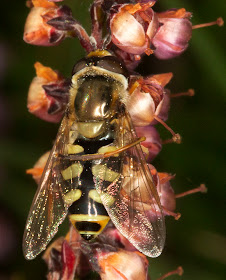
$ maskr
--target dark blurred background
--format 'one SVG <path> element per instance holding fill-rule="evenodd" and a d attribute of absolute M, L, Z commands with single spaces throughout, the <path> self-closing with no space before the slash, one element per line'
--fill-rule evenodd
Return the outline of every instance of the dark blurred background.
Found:
<path fill-rule="evenodd" d="M 225 133 L 224 102 L 226 98 L 225 44 L 225 28 L 215 26 L 207 28 L 193 31 L 193 36 L 188 49 L 181 57 L 167 61 L 159 61 L 152 57 L 146 57 L 138 70 L 143 74 L 173 72 L 175 76 L 168 86 L 173 93 L 184 91 L 190 88 L 194 88 L 196 93 L 194 97 L 184 97 L 172 100 L 170 115 L 168 123 L 174 130 L 182 135 L 183 141 L 181 145 L 171 144 L 165 145 L 162 151 L 153 163 L 158 170 L 178 174 L 172 182 L 175 192 L 179 193 L 195 187 L 204 182 L 208 189 L 208 194 L 198 194 L 177 200 L 177 211 L 183 214 L 178 222 L 169 216 L 166 220 L 167 228 L 167 237 L 165 250 L 159 258 L 150 260 L 150 273 L 152 279 L 156 279 L 166 272 L 182 265 L 185 272 L 181 279 L 177 276 L 173 276 L 169 279 L 204 280 L 221 280 L 226 279 L 225 267 L 226 263 L 225 210 L 226 179 L 225 160 Z M 0 60 L 0 213 L 0 280 L 6 279 L 17 280 L 45 279 L 46 268 L 40 256 L 33 261 L 26 261 L 23 256 L 21 247 L 23 231 L 30 205 L 37 186 L 30 176 L 25 174 L 25 170 L 33 166 L 36 160 L 46 151 L 50 149 L 59 125 L 44 122 L 27 112 L 26 105 L 27 92 L 30 82 L 35 74 L 33 64 L 37 61 L 58 70 L 66 76 L 70 76 L 73 64 L 85 54 L 77 40 L 67 39 L 60 46 L 50 48 L 31 46 L 24 43 L 22 39 L 25 20 L 29 10 L 25 5 L 25 1 L 5 1 L 1 3 Z M 193 24 L 207 22 L 226 15 L 226 7 L 225 0 L 212 1 L 182 0 L 160 0 L 156 6 L 155 10 L 161 10 L 184 7 L 193 13 Z M 91 1 L 69 0 L 62 3 L 68 4 L 73 10 L 76 18 L 89 28 L 89 16 L 87 11 Z M 165 139 L 171 136 L 158 125 L 161 135 Z"/>

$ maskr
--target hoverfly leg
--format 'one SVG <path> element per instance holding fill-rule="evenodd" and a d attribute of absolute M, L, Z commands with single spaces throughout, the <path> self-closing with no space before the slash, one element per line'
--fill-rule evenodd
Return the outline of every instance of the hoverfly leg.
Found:
<path fill-rule="evenodd" d="M 139 138 L 135 141 L 131 143 L 117 149 L 113 151 L 104 153 L 96 154 L 98 153 L 93 154 L 77 155 L 60 155 L 58 156 L 65 158 L 63 159 L 68 159 L 72 161 L 88 161 L 101 159 L 108 158 L 115 155 L 123 152 L 132 147 L 133 147 L 146 140 L 146 138 L 144 137 L 140 137 L 142 138 Z"/>
<path fill-rule="evenodd" d="M 142 138 L 139 138 L 135 141 L 132 143 L 126 145 L 113 151 L 104 153 L 103 156 L 104 154 L 104 158 L 110 157 L 115 155 L 115 154 L 123 152 L 132 147 L 133 147 L 146 140 L 146 138 L 144 137 L 140 137 Z"/>

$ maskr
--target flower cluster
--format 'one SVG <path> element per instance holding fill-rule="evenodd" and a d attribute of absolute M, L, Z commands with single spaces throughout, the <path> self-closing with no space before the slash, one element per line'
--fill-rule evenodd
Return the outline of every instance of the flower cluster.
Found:
<path fill-rule="evenodd" d="M 159 196 L 163 214 L 172 216 L 176 219 L 180 218 L 180 213 L 175 213 L 176 205 L 176 199 L 191 193 L 207 191 L 203 184 L 196 188 L 185 193 L 175 195 L 170 181 L 176 176 L 168 173 L 158 172 L 151 163 L 161 150 L 163 143 L 155 125 L 161 123 L 172 133 L 172 139 L 165 141 L 179 143 L 182 138 L 166 125 L 171 99 L 174 95 L 166 87 L 173 77 L 172 73 L 157 74 L 143 77 L 134 70 L 141 61 L 141 57 L 154 54 L 159 59 L 170 59 L 180 55 L 187 49 L 192 32 L 197 27 L 191 25 L 191 13 L 183 9 L 173 9 L 159 13 L 154 11 L 155 0 L 131 1 L 119 1 L 95 0 L 90 9 L 92 25 L 91 35 L 89 35 L 79 22 L 74 18 L 69 7 L 57 5 L 62 0 L 29 0 L 26 5 L 31 9 L 26 21 L 24 33 L 24 39 L 27 43 L 40 46 L 56 46 L 67 37 L 77 37 L 87 54 L 99 50 L 106 50 L 114 55 L 123 62 L 128 70 L 128 93 L 127 98 L 124 102 L 133 122 L 137 136 L 141 137 L 145 136 L 145 140 L 141 144 L 142 150 L 147 161 L 153 178 L 154 185 Z M 61 279 L 66 280 L 75 279 L 75 275 L 83 279 L 88 279 L 93 271 L 97 273 L 102 280 L 109 279 L 148 280 L 148 259 L 134 247 L 115 227 L 111 221 L 105 229 L 92 244 L 84 240 L 72 226 L 65 238 L 56 239 L 46 251 L 43 257 L 48 266 L 48 279 L 56 280 Z M 37 62 L 35 66 L 37 76 L 33 80 L 30 86 L 28 96 L 28 111 L 47 122 L 60 122 L 68 103 L 70 91 L 70 79 L 66 79 L 58 72 Z M 39 183 L 49 155 L 47 151 L 27 173 L 32 175 L 36 182 Z M 170 272 L 166 276 L 174 274 L 183 274 L 180 266 L 177 270 Z M 184 95 L 192 95 L 194 91 L 190 90 Z M 218 19 L 217 24 L 222 25 L 222 20 Z"/>

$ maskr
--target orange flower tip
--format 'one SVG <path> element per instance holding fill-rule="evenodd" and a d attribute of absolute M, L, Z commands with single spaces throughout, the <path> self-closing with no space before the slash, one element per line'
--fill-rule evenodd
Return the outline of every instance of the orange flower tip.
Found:
<path fill-rule="evenodd" d="M 49 67 L 47 67 L 43 65 L 39 62 L 36 62 L 34 65 L 36 71 L 36 75 L 39 77 L 41 77 L 50 82 L 53 82 L 59 80 L 59 77 L 57 73 Z"/>
<path fill-rule="evenodd" d="M 58 6 L 53 2 L 52 2 L 45 0 L 32 0 L 32 3 L 34 7 L 38 7 L 49 8 L 53 8 Z"/>
<path fill-rule="evenodd" d="M 28 111 L 31 113 L 33 113 L 38 110 L 42 108 L 43 107 L 41 103 L 40 104 L 28 105 L 27 108 L 28 106 Z"/>
<path fill-rule="evenodd" d="M 141 10 L 141 5 L 142 4 L 138 3 L 134 5 L 130 4 L 124 6 L 124 9 L 122 8 L 123 11 L 125 8 L 125 11 L 129 12 L 131 14 L 135 14 L 136 12 Z"/>
<path fill-rule="evenodd" d="M 192 14 L 192 13 L 186 11 L 186 9 L 182 8 L 180 9 L 172 10 L 164 11 L 166 12 L 157 13 L 158 17 L 161 18 L 191 18 Z"/>
<path fill-rule="evenodd" d="M 173 142 L 177 144 L 181 144 L 182 140 L 182 138 L 180 134 L 176 133 L 177 134 L 174 134 L 172 138 Z"/>
<path fill-rule="evenodd" d="M 38 167 L 34 168 L 28 169 L 26 171 L 26 174 L 29 174 L 33 176 L 41 176 L 43 171 L 43 168 L 39 168 Z"/>
<path fill-rule="evenodd" d="M 165 173 L 163 172 L 158 172 L 158 174 L 160 181 L 161 184 L 165 183 L 175 178 L 176 174 Z"/>
<path fill-rule="evenodd" d="M 173 73 L 171 72 L 162 74 L 154 75 L 153 78 L 155 78 L 162 87 L 165 87 L 170 81 L 173 77 Z"/>

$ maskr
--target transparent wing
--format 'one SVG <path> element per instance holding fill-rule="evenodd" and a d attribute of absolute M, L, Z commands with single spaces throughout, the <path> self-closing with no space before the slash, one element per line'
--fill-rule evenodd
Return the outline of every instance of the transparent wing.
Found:
<path fill-rule="evenodd" d="M 165 228 L 164 217 L 162 213 L 159 197 L 148 166 L 146 162 L 140 144 L 128 149 L 120 155 L 122 164 L 121 165 L 121 171 L 118 164 L 117 173 L 111 158 L 101 161 L 95 163 L 104 166 L 104 168 L 99 168 L 99 174 L 95 175 L 96 188 L 107 211 L 112 221 L 118 230 L 141 252 L 150 257 L 156 257 L 160 255 L 163 249 L 165 241 Z M 118 120 L 118 127 L 117 146 L 121 147 L 133 142 L 137 139 L 128 114 Z M 109 178 L 110 171 L 113 175 L 111 182 L 106 182 Z M 114 163 L 118 160 L 115 158 Z"/>
<path fill-rule="evenodd" d="M 69 124 L 70 121 L 66 115 L 62 122 L 54 145 L 44 169 L 40 183 L 34 198 L 32 204 L 28 217 L 23 239 L 23 246 L 24 256 L 28 259 L 34 259 L 41 251 L 45 250 L 47 245 L 56 233 L 59 225 L 63 222 L 67 214 L 67 210 L 69 206 L 65 204 L 63 197 L 70 189 L 72 185 L 65 182 L 62 177 L 61 172 L 64 167 L 65 163 L 64 159 L 58 155 L 63 155 L 65 152 L 65 145 L 68 144 L 69 131 L 71 124 Z"/>

